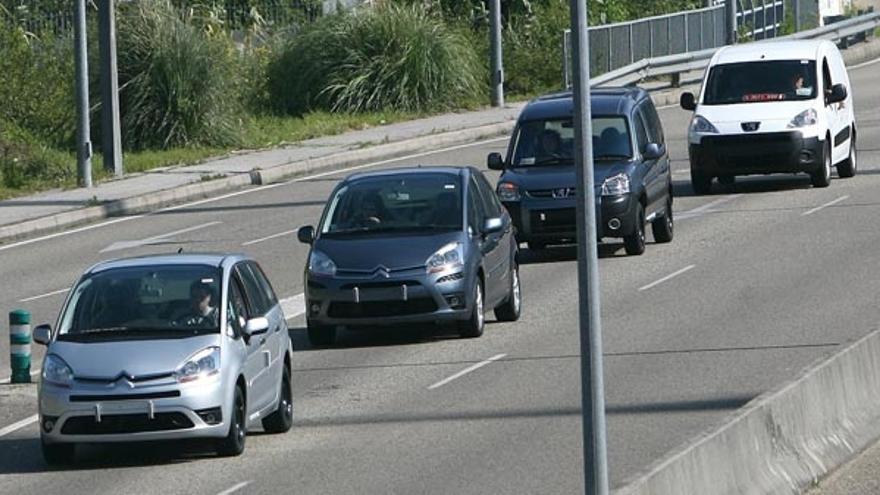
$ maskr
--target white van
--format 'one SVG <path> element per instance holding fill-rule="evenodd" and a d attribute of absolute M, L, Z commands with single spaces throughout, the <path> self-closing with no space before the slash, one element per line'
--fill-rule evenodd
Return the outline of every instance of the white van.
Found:
<path fill-rule="evenodd" d="M 706 70 L 698 100 L 691 92 L 681 95 L 681 107 L 694 113 L 688 132 L 692 186 L 698 195 L 710 192 L 712 178 L 717 178 L 723 184 L 732 184 L 736 175 L 806 172 L 815 187 L 827 187 L 830 182 L 832 166 L 836 166 L 839 177 L 852 177 L 856 172 L 856 129 L 849 78 L 839 50 L 832 42 L 823 40 L 801 40 L 752 43 L 721 48 L 713 56 Z"/>

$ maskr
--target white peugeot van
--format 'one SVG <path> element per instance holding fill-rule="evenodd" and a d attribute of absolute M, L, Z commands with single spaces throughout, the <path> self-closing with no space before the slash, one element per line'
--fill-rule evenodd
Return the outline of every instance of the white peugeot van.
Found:
<path fill-rule="evenodd" d="M 691 92 L 681 95 L 681 107 L 694 113 L 688 133 L 691 180 L 696 194 L 708 194 L 713 177 L 723 184 L 732 184 L 736 175 L 806 172 L 815 187 L 827 187 L 830 182 L 832 166 L 836 166 L 839 177 L 852 177 L 856 172 L 856 129 L 849 79 L 840 53 L 834 43 L 824 40 L 801 40 L 752 43 L 721 48 L 713 56 L 706 70 L 698 99 Z"/>

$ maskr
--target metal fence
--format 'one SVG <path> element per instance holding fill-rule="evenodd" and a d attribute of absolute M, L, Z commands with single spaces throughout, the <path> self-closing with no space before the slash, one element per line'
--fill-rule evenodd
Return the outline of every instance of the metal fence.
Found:
<path fill-rule="evenodd" d="M 629 65 L 639 60 L 720 47 L 725 44 L 727 33 L 724 4 L 720 3 L 711 7 L 589 28 L 590 68 L 592 75 L 597 75 Z M 739 35 L 753 39 L 763 39 L 776 37 L 782 34 L 786 8 L 784 0 L 737 0 L 737 26 Z M 570 86 L 571 69 L 569 65 L 571 41 L 570 30 L 565 30 L 563 42 L 564 74 L 566 87 Z"/>

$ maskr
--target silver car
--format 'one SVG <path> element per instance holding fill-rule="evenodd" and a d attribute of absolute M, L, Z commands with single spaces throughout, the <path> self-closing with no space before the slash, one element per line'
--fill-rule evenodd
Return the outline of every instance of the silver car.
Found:
<path fill-rule="evenodd" d="M 284 316 L 270 283 L 256 262 L 242 255 L 209 255 L 179 254 L 132 258 L 101 263 L 87 270 L 69 293 L 54 331 L 47 324 L 34 328 L 34 341 L 49 346 L 43 363 L 39 392 L 39 409 L 42 451 L 49 464 L 73 462 L 77 443 L 213 438 L 220 455 L 239 455 L 244 449 L 246 431 L 260 422 L 265 431 L 281 433 L 290 429 L 292 422 L 291 360 L 292 348 Z"/>

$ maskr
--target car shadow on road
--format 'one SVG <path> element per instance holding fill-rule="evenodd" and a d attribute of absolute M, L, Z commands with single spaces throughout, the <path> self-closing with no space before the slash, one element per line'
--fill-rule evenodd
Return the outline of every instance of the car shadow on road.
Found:
<path fill-rule="evenodd" d="M 183 463 L 205 458 L 213 458 L 217 455 L 208 441 L 141 442 L 118 444 L 89 444 L 77 445 L 75 462 L 69 465 L 57 466 L 50 466 L 43 460 L 39 437 L 0 439 L 0 475 L 52 472 L 100 470 Z"/>
<path fill-rule="evenodd" d="M 306 327 L 293 327 L 289 328 L 289 334 L 296 352 L 329 349 L 347 349 L 429 344 L 429 343 L 460 338 L 453 324 L 434 324 L 403 325 L 381 327 L 347 328 L 337 330 L 336 342 L 328 346 L 313 346 L 308 340 Z M 487 326 L 493 325 L 495 321 L 489 321 L 487 313 Z"/>
<path fill-rule="evenodd" d="M 812 188 L 810 178 L 805 175 L 770 175 L 768 176 L 749 176 L 737 177 L 733 184 L 725 185 L 713 180 L 710 192 L 704 195 L 699 195 L 694 192 L 690 180 L 673 180 L 673 197 L 690 197 L 732 194 L 753 194 L 808 189 Z"/>
<path fill-rule="evenodd" d="M 521 265 L 540 264 L 577 261 L 577 249 L 575 245 L 561 245 L 559 246 L 550 246 L 540 250 L 524 249 L 520 249 L 517 259 Z M 598 258 L 603 259 L 625 257 L 630 256 L 625 253 L 622 241 L 618 240 L 603 240 L 598 246 Z"/>

